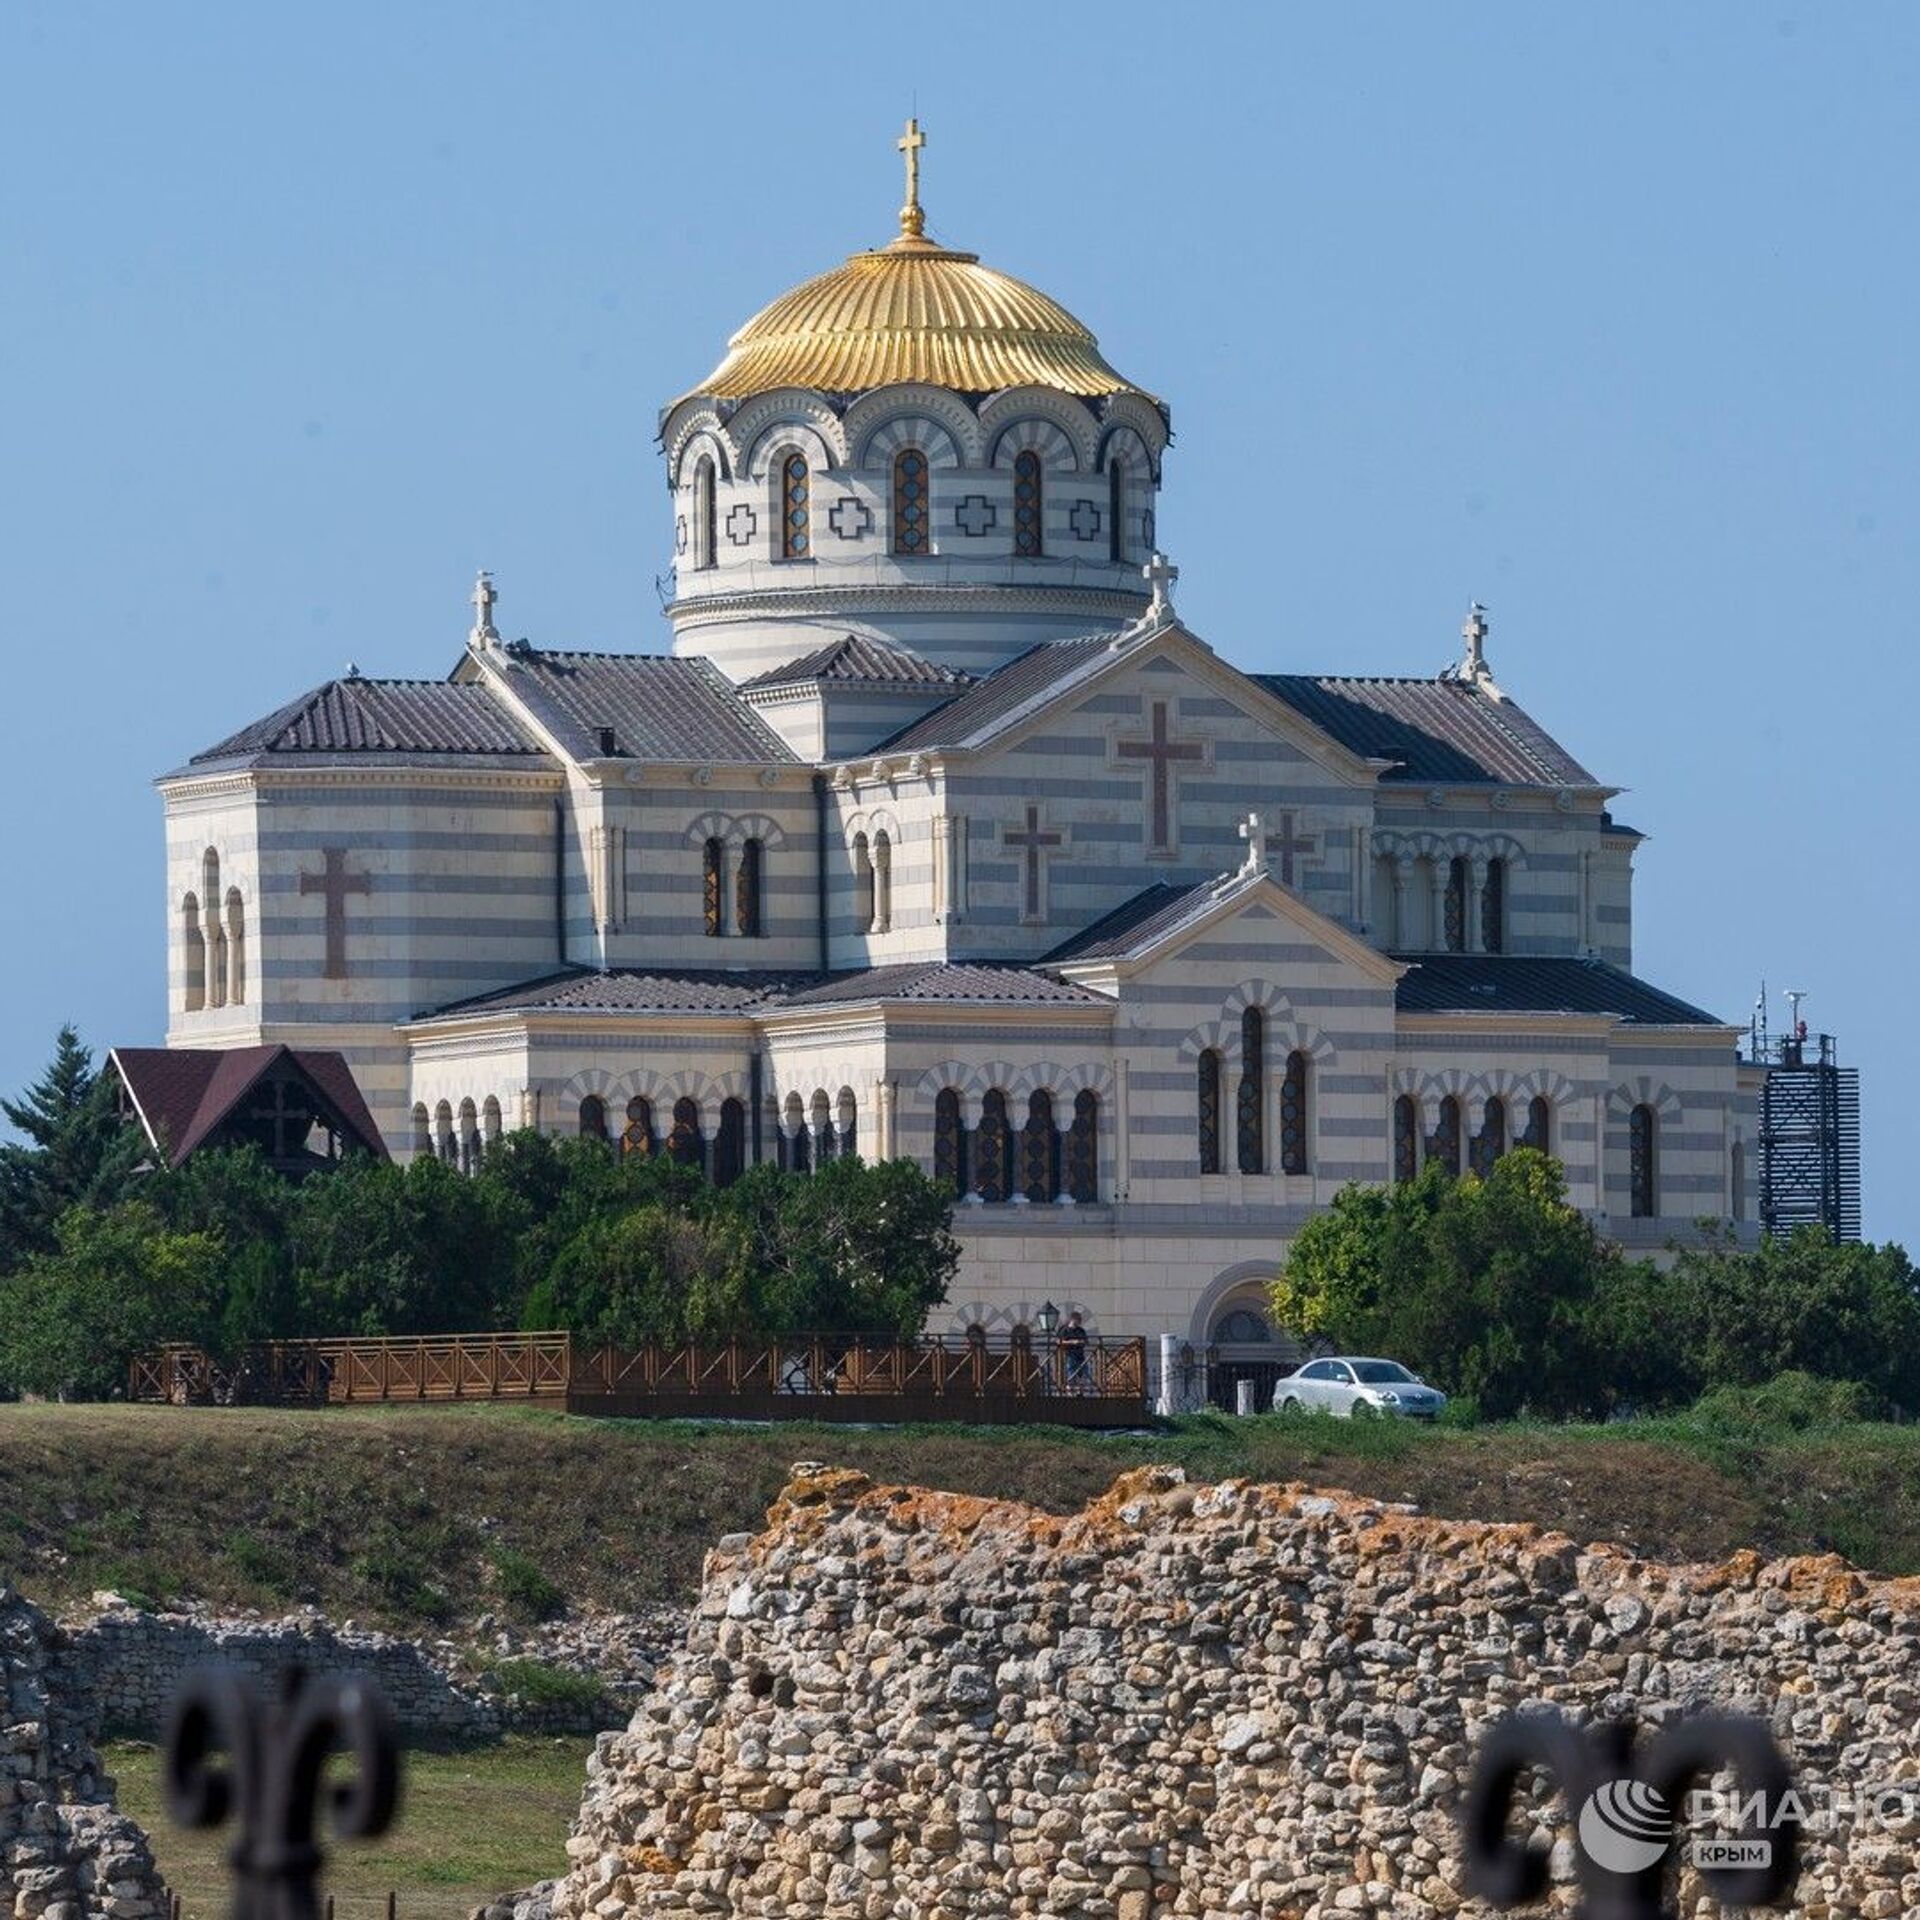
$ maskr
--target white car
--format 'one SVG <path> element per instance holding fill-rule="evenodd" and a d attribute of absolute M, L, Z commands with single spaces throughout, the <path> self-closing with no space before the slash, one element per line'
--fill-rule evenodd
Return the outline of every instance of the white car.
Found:
<path fill-rule="evenodd" d="M 1434 1420 L 1446 1405 L 1447 1395 L 1423 1382 L 1398 1362 L 1372 1357 L 1338 1356 L 1311 1360 L 1275 1384 L 1273 1403 L 1275 1411 L 1317 1410 L 1344 1417 L 1390 1414 L 1425 1420 Z"/>

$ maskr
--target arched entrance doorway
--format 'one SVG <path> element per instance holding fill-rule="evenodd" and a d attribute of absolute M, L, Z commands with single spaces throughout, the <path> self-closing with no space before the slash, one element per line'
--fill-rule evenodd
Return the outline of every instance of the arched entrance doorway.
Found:
<path fill-rule="evenodd" d="M 1303 1350 L 1296 1338 L 1273 1324 L 1266 1290 L 1274 1274 L 1270 1265 L 1239 1268 L 1219 1277 L 1203 1298 L 1196 1319 L 1207 1356 L 1208 1399 L 1213 1406 L 1229 1412 L 1235 1409 L 1237 1384 L 1244 1379 L 1253 1382 L 1255 1409 L 1264 1412 L 1270 1407 L 1274 1383 L 1297 1365 Z"/>

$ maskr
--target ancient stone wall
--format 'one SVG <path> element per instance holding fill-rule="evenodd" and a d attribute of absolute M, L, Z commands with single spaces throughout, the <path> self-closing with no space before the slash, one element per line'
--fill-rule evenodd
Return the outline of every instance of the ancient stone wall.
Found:
<path fill-rule="evenodd" d="M 143 1832 L 112 1809 L 112 1787 L 88 1741 L 82 1720 L 51 1676 L 58 1629 L 40 1612 L 0 1581 L 0 1818 L 0 1913 L 23 1920 L 158 1920 L 168 1902 Z"/>
<path fill-rule="evenodd" d="M 1636 1714 L 1644 1724 L 1707 1703 L 1767 1716 L 1809 1788 L 1920 1778 L 1920 1592 L 1914 1583 L 1870 1583 L 1835 1559 L 1667 1568 L 1526 1527 L 1453 1524 L 1305 1487 L 1190 1486 L 1171 1468 L 1132 1474 L 1078 1517 L 869 1483 L 860 1475 L 799 1468 L 761 1536 L 732 1538 L 713 1553 L 688 1642 L 623 1734 L 601 1739 L 553 1910 L 565 1920 L 621 1915 L 1050 1916 L 1421 1920 L 1465 1907 L 1455 1814 L 1477 1736 L 1507 1709 L 1546 1699 L 1581 1717 Z M 1858 1821 L 1808 1833 L 1796 1912 L 1814 1920 L 1920 1912 L 1914 1836 Z"/>

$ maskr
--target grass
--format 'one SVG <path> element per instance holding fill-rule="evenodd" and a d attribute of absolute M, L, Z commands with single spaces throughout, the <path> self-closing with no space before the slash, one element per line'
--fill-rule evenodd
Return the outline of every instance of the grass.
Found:
<path fill-rule="evenodd" d="M 587 1741 L 510 1738 L 495 1746 L 469 1751 L 413 1751 L 406 1758 L 401 1816 L 392 1832 L 372 1843 L 332 1843 L 323 1887 L 334 1895 L 337 1920 L 384 1920 L 386 1893 L 396 1892 L 398 1920 L 461 1920 L 480 1901 L 564 1871 L 564 1844 L 583 1789 Z M 163 1875 L 181 1898 L 188 1920 L 223 1920 L 231 1894 L 223 1855 L 231 1837 L 222 1832 L 186 1832 L 172 1825 L 161 1806 L 158 1752 L 151 1746 L 123 1741 L 105 1746 L 102 1757 L 119 1785 L 118 1805 L 149 1831 Z"/>
<path fill-rule="evenodd" d="M 1535 1520 L 1584 1540 L 1617 1540 L 1649 1558 L 1717 1559 L 1744 1545 L 1775 1553 L 1836 1549 L 1883 1573 L 1920 1572 L 1920 1428 L 1864 1424 L 1760 1433 L 1679 1417 L 1600 1427 L 1508 1426 L 1428 1430 L 1396 1422 L 1201 1415 L 1149 1434 L 1099 1436 L 1058 1429 L 755 1427 L 586 1421 L 530 1409 L 467 1407 L 302 1411 L 0 1405 L 0 1575 L 56 1606 L 100 1588 L 279 1610 L 310 1601 L 334 1615 L 418 1632 L 490 1612 L 526 1619 L 584 1603 L 623 1608 L 690 1597 L 706 1550 L 720 1534 L 756 1527 L 796 1458 L 859 1466 L 879 1478 L 1018 1499 L 1055 1511 L 1073 1511 L 1129 1465 L 1170 1460 L 1205 1478 L 1303 1479 L 1416 1504 L 1446 1518 Z"/>

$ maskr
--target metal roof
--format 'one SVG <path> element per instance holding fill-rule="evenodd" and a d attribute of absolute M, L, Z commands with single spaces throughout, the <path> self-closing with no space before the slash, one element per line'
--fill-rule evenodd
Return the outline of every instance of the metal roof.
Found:
<path fill-rule="evenodd" d="M 821 682 L 893 687 L 942 687 L 958 690 L 974 684 L 974 675 L 930 661 L 908 650 L 869 636 L 849 634 L 796 660 L 765 671 L 742 683 L 742 691 Z"/>
<path fill-rule="evenodd" d="M 969 745 L 993 733 L 1029 704 L 1042 704 L 1089 664 L 1106 653 L 1115 635 L 1106 633 L 1038 644 L 999 668 L 954 699 L 881 743 L 875 751 L 893 752 Z"/>
<path fill-rule="evenodd" d="M 1356 754 L 1399 762 L 1383 779 L 1416 783 L 1497 783 L 1536 786 L 1596 786 L 1594 777 L 1511 699 L 1497 700 L 1464 680 L 1363 678 L 1258 673 L 1249 677 Z"/>
<path fill-rule="evenodd" d="M 109 1056 L 131 1096 L 144 1131 L 170 1167 L 176 1167 L 214 1133 L 269 1070 L 286 1058 L 329 1105 L 360 1147 L 380 1157 L 388 1157 L 381 1136 L 342 1054 L 331 1050 L 296 1049 L 272 1044 L 237 1048 L 117 1048 Z"/>
<path fill-rule="evenodd" d="M 327 682 L 192 758 L 191 765 L 265 755 L 357 755 L 361 754 L 541 756 L 543 748 L 483 685 L 439 681 L 373 680 L 350 676 Z"/>
<path fill-rule="evenodd" d="M 1726 1025 L 1716 1016 L 1660 990 L 1625 971 L 1599 959 L 1568 956 L 1421 954 L 1396 956 L 1406 961 L 1410 969 L 1397 984 L 1397 1008 L 1403 1012 L 1449 1012 L 1613 1014 L 1629 1024 L 1667 1026 Z"/>
<path fill-rule="evenodd" d="M 1142 949 L 1195 918 L 1219 897 L 1224 881 L 1217 879 L 1184 886 L 1157 882 L 1043 956 L 1044 965 L 1124 957 Z"/>

